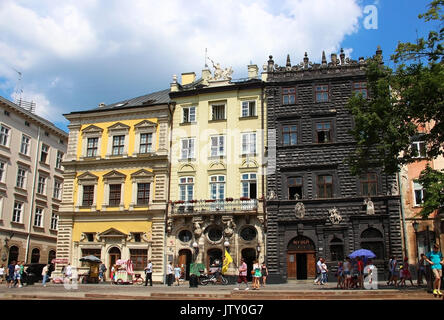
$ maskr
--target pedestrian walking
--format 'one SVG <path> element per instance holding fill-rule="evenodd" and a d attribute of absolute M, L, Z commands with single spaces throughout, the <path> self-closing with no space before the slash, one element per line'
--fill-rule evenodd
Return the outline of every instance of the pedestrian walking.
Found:
<path fill-rule="evenodd" d="M 439 249 L 439 245 L 435 244 L 432 251 L 426 254 L 426 262 L 427 262 L 431 265 L 431 269 L 434 275 L 435 279 L 434 284 L 434 288 L 433 293 L 436 298 L 439 294 L 439 297 L 443 296 L 440 290 L 442 273 L 442 265 L 444 262 L 442 254 Z"/>
<path fill-rule="evenodd" d="M 321 284 L 322 276 L 321 270 L 322 270 L 321 266 L 324 258 L 320 257 L 316 265 L 317 277 L 314 282 L 315 285 L 319 285 Z"/>
<path fill-rule="evenodd" d="M 328 269 L 324 259 L 322 259 L 321 270 L 321 285 L 327 285 L 328 279 L 327 275 Z"/>
<path fill-rule="evenodd" d="M 144 268 L 146 277 L 145 280 L 145 286 L 147 286 L 149 280 L 150 284 L 151 287 L 152 285 L 152 264 L 151 260 L 148 260 L 148 263 L 146 268 L 145 269 Z"/>
<path fill-rule="evenodd" d="M 170 286 L 171 286 L 171 285 L 173 281 L 173 273 L 174 269 L 171 261 L 167 266 L 167 285 Z"/>
<path fill-rule="evenodd" d="M 262 275 L 261 272 L 261 267 L 258 261 L 259 260 L 255 260 L 253 266 L 252 274 L 253 278 L 253 290 L 259 290 L 260 286 L 260 279 Z"/>
<path fill-rule="evenodd" d="M 365 267 L 365 271 L 367 274 L 367 279 L 369 284 L 372 285 L 376 280 L 377 275 L 376 270 L 376 266 L 373 264 L 372 259 L 368 259 L 366 269 Z"/>
<path fill-rule="evenodd" d="M 268 269 L 266 265 L 265 261 L 264 261 L 261 267 L 262 281 L 262 286 L 265 287 L 266 285 L 266 281 L 268 274 Z"/>
<path fill-rule="evenodd" d="M 241 258 L 241 263 L 238 270 L 239 271 L 238 280 L 237 279 L 238 285 L 234 290 L 239 290 L 242 283 L 245 283 L 246 287 L 245 290 L 249 290 L 247 276 L 247 265 L 245 262 L 244 258 Z"/>
<path fill-rule="evenodd" d="M 347 256 L 346 260 L 343 265 L 344 275 L 344 287 L 345 289 L 349 289 L 351 286 L 351 261 L 350 263 L 351 259 L 348 257 Z"/>
<path fill-rule="evenodd" d="M 18 261 L 16 265 L 15 264 L 14 277 L 14 286 L 16 286 L 18 284 L 19 289 L 20 288 L 22 287 L 21 278 L 21 261 Z"/>
<path fill-rule="evenodd" d="M 426 278 L 425 267 L 425 257 L 424 253 L 421 253 L 418 263 L 417 270 L 418 270 L 417 285 L 419 286 L 423 284 L 423 280 L 422 282 L 423 277 Z"/>
<path fill-rule="evenodd" d="M 105 281 L 105 277 L 107 269 L 104 263 L 102 263 L 99 267 L 99 280 L 100 282 L 104 282 Z"/>
<path fill-rule="evenodd" d="M 7 272 L 8 272 L 7 276 L 7 280 L 8 288 L 13 288 L 11 287 L 15 285 L 15 267 L 16 261 L 12 261 L 8 266 L 8 268 Z"/>
<path fill-rule="evenodd" d="M 397 261 L 395 257 L 393 256 L 392 256 L 389 261 L 389 279 L 387 283 L 387 285 L 392 285 L 394 284 L 396 288 L 399 275 L 399 266 Z"/>
<path fill-rule="evenodd" d="M 402 266 L 401 275 L 401 280 L 399 285 L 407 286 L 406 285 L 406 280 L 410 280 L 412 287 L 413 285 L 413 283 L 411 274 L 409 269 L 408 258 L 406 257 L 405 256 L 404 261 Z"/>
<path fill-rule="evenodd" d="M 43 276 L 42 283 L 43 287 L 46 287 L 46 283 L 48 278 L 48 274 L 50 265 L 48 263 L 47 266 L 46 264 L 42 270 L 42 278 Z"/>
<path fill-rule="evenodd" d="M 338 264 L 338 268 L 336 273 L 337 279 L 337 288 L 345 289 L 344 288 L 344 266 L 342 261 L 341 260 Z"/>
<path fill-rule="evenodd" d="M 358 278 L 358 282 L 360 289 L 363 289 L 363 278 L 364 264 L 361 258 L 359 257 L 356 258 L 357 262 Z"/>
<path fill-rule="evenodd" d="M 71 283 L 72 277 L 72 267 L 69 262 L 68 264 L 65 268 L 65 279 L 67 283 Z"/>
<path fill-rule="evenodd" d="M 0 283 L 4 283 L 3 282 L 5 275 L 5 268 L 3 264 L 2 264 L 0 268 Z"/>
<path fill-rule="evenodd" d="M 177 283 L 177 286 L 181 285 L 180 284 L 180 279 L 182 271 L 182 270 L 179 264 L 178 263 L 174 269 L 175 282 Z"/>

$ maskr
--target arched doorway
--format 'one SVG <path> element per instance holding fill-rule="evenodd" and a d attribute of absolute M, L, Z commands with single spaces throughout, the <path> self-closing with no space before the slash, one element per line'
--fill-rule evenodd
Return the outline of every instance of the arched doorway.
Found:
<path fill-rule="evenodd" d="M 115 247 L 114 247 L 109 250 L 109 265 L 108 269 L 110 273 L 109 275 L 111 278 L 111 272 L 112 266 L 116 264 L 117 260 L 119 260 L 121 257 L 121 252 L 119 248 Z"/>
<path fill-rule="evenodd" d="M 256 249 L 252 248 L 245 248 L 247 249 L 243 249 L 241 253 L 242 258 L 244 258 L 245 262 L 247 265 L 247 280 L 250 281 L 252 280 L 251 270 L 252 272 L 254 262 L 257 258 L 257 254 Z"/>
<path fill-rule="evenodd" d="M 313 242 L 309 238 L 302 236 L 297 236 L 290 241 L 287 247 L 287 278 L 290 279 L 305 280 L 311 278 L 315 278 L 316 274 L 315 263 L 315 246 Z"/>
<path fill-rule="evenodd" d="M 38 248 L 34 248 L 32 251 L 31 256 L 31 263 L 39 263 L 40 259 L 40 250 Z"/>
<path fill-rule="evenodd" d="M 18 247 L 14 246 L 12 246 L 9 248 L 9 252 L 8 265 L 11 264 L 12 261 L 16 261 L 16 263 L 18 259 L 19 251 Z"/>
<path fill-rule="evenodd" d="M 185 280 L 189 280 L 190 266 L 191 261 L 192 263 L 192 254 L 190 250 L 186 249 L 183 249 L 179 251 L 178 263 L 181 267 L 183 272 L 184 272 Z"/>
<path fill-rule="evenodd" d="M 378 230 L 374 228 L 368 228 L 362 232 L 361 237 L 361 248 L 370 250 L 371 251 L 376 255 L 375 259 L 384 260 L 384 245 L 383 234 Z"/>
<path fill-rule="evenodd" d="M 207 252 L 207 257 L 206 261 L 207 263 L 206 267 L 208 271 L 209 270 L 211 265 L 213 264 L 214 260 L 218 259 L 221 263 L 222 261 L 222 251 L 221 249 L 213 248 L 214 249 L 209 249 Z"/>
<path fill-rule="evenodd" d="M 48 256 L 48 264 L 52 264 L 52 260 L 56 258 L 56 251 L 52 250 L 50 250 Z"/>

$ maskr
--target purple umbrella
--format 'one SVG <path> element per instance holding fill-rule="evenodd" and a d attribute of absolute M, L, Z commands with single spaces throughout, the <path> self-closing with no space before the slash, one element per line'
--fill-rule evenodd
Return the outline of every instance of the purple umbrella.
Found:
<path fill-rule="evenodd" d="M 375 258 L 376 256 L 372 251 L 365 249 L 360 249 L 355 251 L 349 255 L 350 258 L 363 257 L 367 258 L 365 259 L 371 258 Z"/>

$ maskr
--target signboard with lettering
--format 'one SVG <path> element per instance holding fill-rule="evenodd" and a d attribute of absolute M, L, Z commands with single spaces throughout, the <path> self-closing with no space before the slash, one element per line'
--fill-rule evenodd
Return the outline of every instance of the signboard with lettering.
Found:
<path fill-rule="evenodd" d="M 289 251 L 314 251 L 315 247 L 313 243 L 309 238 L 301 236 L 298 236 L 290 241 L 288 248 Z"/>
<path fill-rule="evenodd" d="M 68 264 L 69 262 L 69 260 L 65 258 L 66 259 L 52 259 L 51 262 L 53 264 Z"/>

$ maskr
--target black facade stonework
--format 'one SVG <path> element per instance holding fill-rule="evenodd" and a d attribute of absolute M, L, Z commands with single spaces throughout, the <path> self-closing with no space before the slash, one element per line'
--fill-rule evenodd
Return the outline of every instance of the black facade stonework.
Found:
<path fill-rule="evenodd" d="M 276 159 L 269 159 L 269 165 L 275 162 L 276 170 L 267 176 L 267 195 L 274 194 L 267 202 L 267 261 L 270 283 L 287 282 L 287 247 L 290 241 L 299 235 L 307 237 L 315 243 L 316 260 L 322 255 L 326 260 L 332 275 L 338 262 L 331 260 L 331 240 L 334 238 L 342 244 L 345 256 L 357 249 L 361 248 L 361 235 L 366 230 L 377 230 L 382 236 L 381 240 L 383 257 L 374 261 L 380 273 L 380 280 L 387 272 L 387 262 L 391 254 L 402 258 L 402 246 L 400 222 L 400 198 L 397 189 L 396 177 L 381 174 L 381 170 L 373 170 L 377 175 L 377 195 L 370 197 L 374 204 L 374 215 L 368 215 L 364 202 L 368 197 L 362 194 L 360 178 L 352 175 L 347 161 L 348 155 L 355 149 L 355 142 L 349 132 L 353 125 L 353 118 L 345 106 L 353 91 L 353 83 L 366 81 L 363 59 L 358 62 L 346 59 L 342 55 L 340 60 L 333 57 L 331 63 L 312 64 L 307 61 L 291 68 L 288 58 L 287 67 L 276 66 L 270 55 L 267 70 L 266 94 L 269 138 L 276 137 Z M 333 178 L 332 198 L 317 198 L 317 188 L 316 179 L 319 174 L 330 174 Z M 296 176 L 303 177 L 302 198 L 298 200 L 288 200 L 287 178 Z M 328 121 L 331 125 L 331 143 L 316 143 L 315 126 L 318 121 Z M 283 146 L 282 129 L 283 125 L 297 125 L 297 144 L 292 146 Z M 315 85 L 329 85 L 329 102 L 315 102 Z M 297 88 L 295 103 L 286 105 L 282 103 L 282 89 L 291 87 Z M 329 219 L 329 210 L 336 208 L 343 220 L 338 224 L 333 224 Z M 295 214 L 295 207 L 298 202 L 303 202 L 305 209 L 305 214 L 302 219 Z"/>

